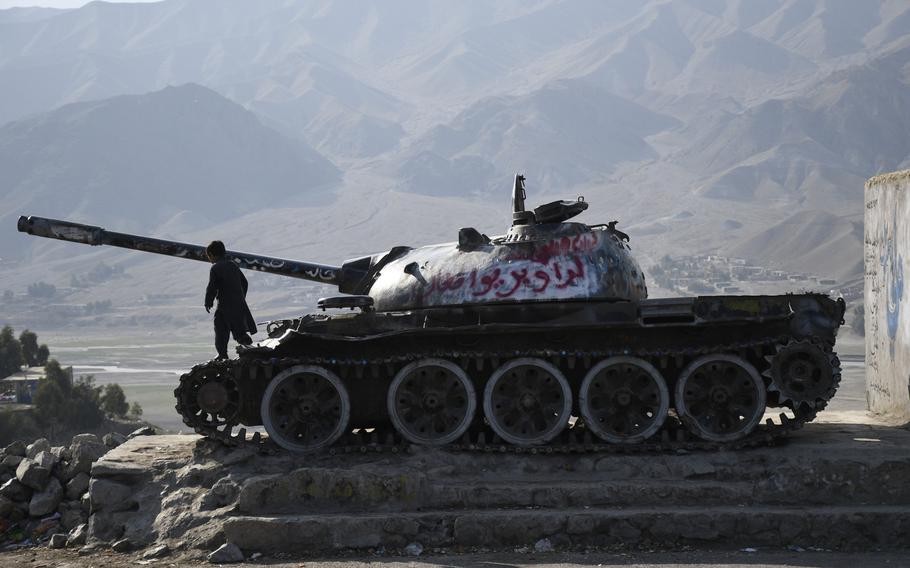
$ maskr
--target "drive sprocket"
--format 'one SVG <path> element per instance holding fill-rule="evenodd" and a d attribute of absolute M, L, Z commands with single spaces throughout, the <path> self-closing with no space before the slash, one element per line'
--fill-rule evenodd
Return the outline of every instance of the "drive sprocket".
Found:
<path fill-rule="evenodd" d="M 768 392 L 776 392 L 779 404 L 793 408 L 805 405 L 811 408 L 823 408 L 833 396 L 838 387 L 841 377 L 840 361 L 835 354 L 817 341 L 807 340 L 796 340 L 779 347 L 777 353 L 770 358 L 770 366 L 763 375 L 771 379 Z"/>
<path fill-rule="evenodd" d="M 206 364 L 198 365 L 182 376 L 174 394 L 177 400 L 176 409 L 183 419 L 184 423 L 198 433 L 204 436 L 218 439 L 229 445 L 236 445 L 238 437 L 233 435 L 233 429 L 240 424 L 240 406 L 241 398 L 236 379 L 236 368 L 228 362 L 214 362 Z M 245 429 L 240 437 L 245 438 Z"/>

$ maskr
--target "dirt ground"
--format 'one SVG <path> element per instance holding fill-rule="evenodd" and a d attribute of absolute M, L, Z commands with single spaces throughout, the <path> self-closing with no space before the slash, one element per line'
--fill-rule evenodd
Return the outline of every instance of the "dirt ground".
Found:
<path fill-rule="evenodd" d="M 262 557 L 245 563 L 229 565 L 247 568 L 261 566 L 276 568 L 429 568 L 443 567 L 464 568 L 474 567 L 491 568 L 566 568 L 575 567 L 674 568 L 680 566 L 714 568 L 752 568 L 775 567 L 812 568 L 844 568 L 901 567 L 910 566 L 910 555 L 906 551 L 854 553 L 758 550 L 754 552 L 737 551 L 705 551 L 544 554 L 510 553 L 422 556 L 418 559 L 379 556 L 324 560 Z M 167 568 L 202 566 L 214 566 L 201 557 L 175 557 L 152 561 L 141 561 L 137 555 L 102 552 L 81 556 L 76 551 L 39 549 L 0 553 L 0 565 L 6 568 L 122 568 L 143 565 Z"/>

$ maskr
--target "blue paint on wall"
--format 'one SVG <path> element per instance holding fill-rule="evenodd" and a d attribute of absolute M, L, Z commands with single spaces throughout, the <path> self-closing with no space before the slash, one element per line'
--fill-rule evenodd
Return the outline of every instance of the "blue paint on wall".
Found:
<path fill-rule="evenodd" d="M 884 247 L 880 260 L 886 285 L 886 294 L 887 298 L 886 315 L 890 345 L 890 354 L 893 360 L 895 349 L 894 344 L 900 318 L 900 311 L 904 290 L 903 267 L 903 259 L 897 248 L 896 238 L 897 230 L 897 216 L 895 211 L 892 217 L 891 223 L 884 225 L 882 239 Z"/>

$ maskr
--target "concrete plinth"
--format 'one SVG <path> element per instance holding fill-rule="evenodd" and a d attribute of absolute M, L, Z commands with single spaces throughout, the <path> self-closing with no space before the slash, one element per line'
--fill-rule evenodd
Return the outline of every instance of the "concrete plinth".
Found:
<path fill-rule="evenodd" d="M 870 411 L 888 416 L 896 420 L 910 420 L 910 281 L 910 225 L 910 170 L 873 177 L 866 183 L 865 200 L 865 243 L 864 258 L 865 280 L 865 317 L 867 398 Z"/>
<path fill-rule="evenodd" d="M 228 541 L 248 553 L 316 555 L 373 548 L 400 550 L 414 542 L 429 548 L 453 550 L 532 548 L 541 539 L 560 550 L 600 546 L 676 547 L 681 545 L 726 547 L 791 545 L 839 549 L 910 548 L 910 430 L 878 424 L 821 423 L 808 425 L 784 445 L 732 452 L 537 455 L 475 452 L 455 453 L 416 447 L 407 452 L 304 456 L 230 448 L 193 436 L 149 436 L 128 441 L 95 464 L 92 473 L 90 540 L 111 542 L 125 538 L 139 548 L 166 544 L 172 549 L 191 548 L 211 551 Z"/>

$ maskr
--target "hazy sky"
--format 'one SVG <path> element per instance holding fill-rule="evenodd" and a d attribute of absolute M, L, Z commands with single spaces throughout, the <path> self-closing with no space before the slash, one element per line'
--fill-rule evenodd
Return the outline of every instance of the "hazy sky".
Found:
<path fill-rule="evenodd" d="M 87 0 L 0 0 L 0 9 L 4 9 L 13 7 L 34 6 L 57 8 L 78 8 L 90 2 Z M 130 2 L 145 2 L 158 1 L 160 0 L 130 0 Z M 124 0 L 105 0 L 116 2 Z"/>

